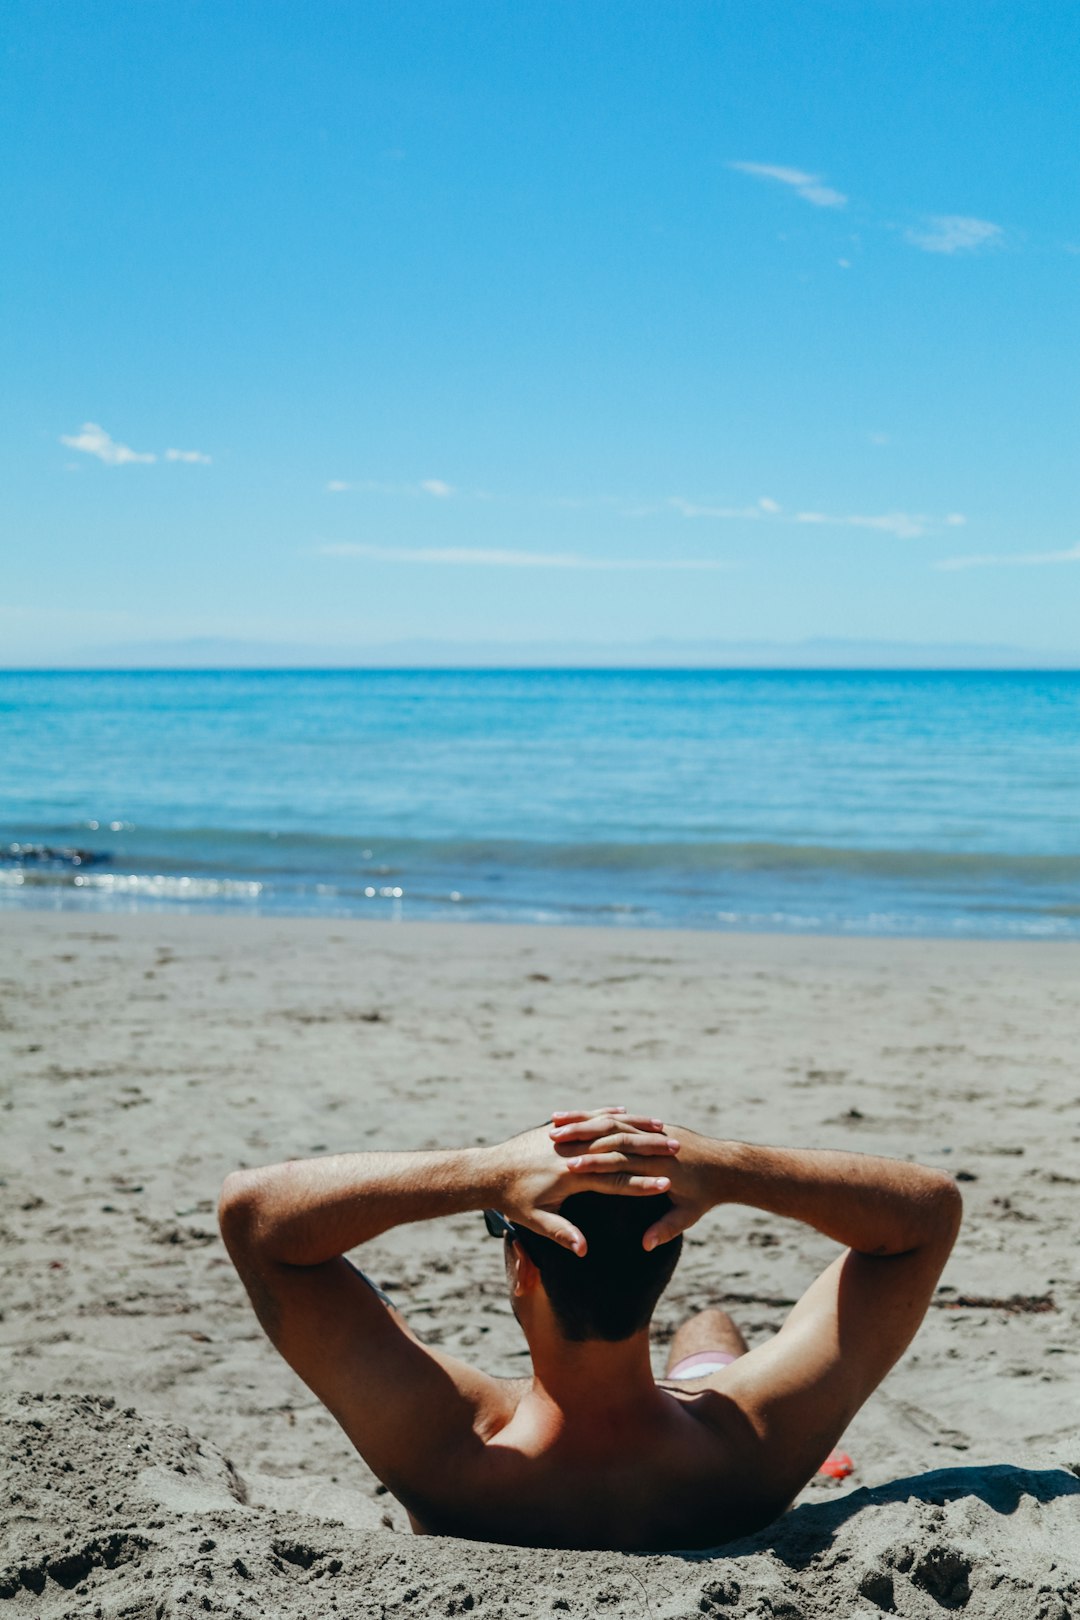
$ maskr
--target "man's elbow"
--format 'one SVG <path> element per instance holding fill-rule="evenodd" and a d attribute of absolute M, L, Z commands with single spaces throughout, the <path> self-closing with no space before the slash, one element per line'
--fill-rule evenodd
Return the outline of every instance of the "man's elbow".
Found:
<path fill-rule="evenodd" d="M 958 1184 L 952 1176 L 942 1171 L 931 1172 L 932 1180 L 928 1193 L 928 1210 L 933 1240 L 951 1249 L 959 1232 L 963 1216 L 963 1200 Z"/>
<path fill-rule="evenodd" d="M 258 1172 L 249 1170 L 236 1170 L 227 1175 L 220 1191 L 217 1212 L 220 1231 L 228 1249 L 232 1252 L 253 1247 L 257 1241 L 261 1212 L 260 1179 Z"/>

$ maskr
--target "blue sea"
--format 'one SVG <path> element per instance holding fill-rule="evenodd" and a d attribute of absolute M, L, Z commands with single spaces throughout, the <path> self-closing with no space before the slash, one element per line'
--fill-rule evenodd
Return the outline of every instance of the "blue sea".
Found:
<path fill-rule="evenodd" d="M 565 671 L 69 672 L 0 674 L 0 904 L 96 911 L 185 909 L 332 916 L 469 919 L 869 934 L 1058 938 L 1080 936 L 1080 674 L 1007 672 Z"/>

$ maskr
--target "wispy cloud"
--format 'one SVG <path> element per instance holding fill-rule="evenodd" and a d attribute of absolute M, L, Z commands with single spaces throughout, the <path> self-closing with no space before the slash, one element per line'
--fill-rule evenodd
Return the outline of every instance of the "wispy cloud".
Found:
<path fill-rule="evenodd" d="M 895 511 L 882 514 L 831 514 L 819 511 L 805 510 L 786 513 L 776 501 L 764 496 L 754 505 L 735 507 L 710 506 L 692 502 L 680 497 L 671 497 L 667 503 L 670 508 L 691 519 L 745 520 L 804 525 L 863 528 L 887 533 L 902 539 L 918 538 L 933 529 L 963 525 L 966 521 L 964 514 L 952 513 L 941 519 L 918 513 Z"/>
<path fill-rule="evenodd" d="M 1001 225 L 978 217 L 958 214 L 926 215 L 920 223 L 905 228 L 902 233 L 907 242 L 925 252 L 946 255 L 967 254 L 1003 245 L 1005 233 Z M 840 209 L 847 207 L 849 196 L 824 182 L 822 176 L 789 166 L 733 159 L 726 164 L 728 168 L 756 179 L 784 186 L 809 203 L 819 208 Z M 851 260 L 843 256 L 837 262 L 841 268 L 851 269 Z M 897 229 L 879 220 L 877 224 L 889 229 Z"/>
<path fill-rule="evenodd" d="M 758 520 L 779 514 L 781 509 L 777 503 L 766 496 L 753 505 L 737 506 L 720 506 L 698 503 L 679 496 L 669 497 L 665 505 L 689 519 L 742 520 Z"/>
<path fill-rule="evenodd" d="M 130 464 L 152 464 L 159 460 L 157 452 L 140 452 L 116 440 L 99 424 L 87 421 L 76 435 L 60 435 L 60 442 L 69 448 L 90 455 L 111 466 Z M 211 456 L 201 451 L 170 448 L 164 451 L 162 459 L 168 463 L 211 464 Z"/>
<path fill-rule="evenodd" d="M 427 478 L 415 483 L 396 483 L 370 479 L 355 481 L 336 479 L 328 481 L 325 486 L 326 491 L 332 493 L 352 492 L 414 497 L 422 495 L 442 499 L 450 498 L 457 493 L 454 486 L 438 478 Z"/>
<path fill-rule="evenodd" d="M 543 553 L 494 548 L 400 548 L 360 542 L 325 543 L 317 548 L 321 555 L 337 557 L 359 557 L 378 561 L 425 565 L 602 571 L 715 571 L 728 568 L 731 564 L 717 559 L 600 558 L 577 553 Z"/>
<path fill-rule="evenodd" d="M 791 520 L 797 524 L 809 525 L 863 528 L 890 534 L 901 539 L 918 538 L 925 534 L 933 521 L 924 515 L 899 512 L 869 515 L 857 514 L 834 515 L 816 511 L 801 511 L 794 514 Z"/>
<path fill-rule="evenodd" d="M 1003 228 L 998 224 L 970 216 L 944 215 L 929 217 L 922 228 L 912 227 L 904 231 L 905 240 L 926 252 L 948 255 L 976 251 L 983 248 L 1001 245 L 1004 238 Z"/>
<path fill-rule="evenodd" d="M 1080 563 L 1080 542 L 1072 547 L 1061 550 L 1037 553 L 1021 553 L 997 555 L 971 555 L 942 560 L 934 564 L 935 568 L 945 571 L 955 571 L 985 567 L 1017 567 Z"/>
<path fill-rule="evenodd" d="M 823 177 L 790 167 L 746 161 L 732 161 L 727 164 L 730 169 L 749 175 L 755 178 L 780 183 L 792 189 L 803 199 L 815 206 L 836 209 L 846 207 L 848 196 L 821 182 Z"/>
<path fill-rule="evenodd" d="M 762 496 L 750 504 L 728 505 L 705 503 L 682 496 L 645 500 L 606 495 L 583 497 L 519 497 L 514 503 L 578 511 L 610 507 L 626 518 L 636 520 L 675 512 L 686 519 L 857 528 L 890 534 L 899 539 L 912 539 L 943 528 L 963 525 L 967 520 L 961 512 L 940 516 L 904 511 L 839 514 L 815 510 L 786 510 L 771 496 Z M 438 479 L 428 479 L 416 484 L 395 484 L 371 480 L 360 483 L 332 480 L 324 486 L 329 493 L 356 491 L 416 499 L 429 497 L 444 500 L 452 497 L 463 502 L 499 499 L 505 502 L 515 499 L 506 495 L 495 497 L 484 491 L 460 491 Z M 498 553 L 502 566 L 575 566 L 570 561 L 545 562 L 549 554 L 536 554 L 538 561 L 512 564 L 505 559 L 527 554 Z M 467 560 L 443 551 L 430 561 L 474 560 L 474 553 L 469 550 Z M 628 563 L 624 566 L 674 566 L 667 563 Z M 587 558 L 580 566 L 595 566 Z M 623 566 L 611 561 L 602 567 Z M 705 566 L 689 562 L 684 566 Z"/>
<path fill-rule="evenodd" d="M 156 454 L 151 452 L 138 452 L 126 445 L 115 441 L 102 426 L 87 421 L 76 435 L 60 435 L 60 442 L 70 448 L 95 457 L 108 465 L 114 466 L 137 463 L 154 463 L 157 459 Z"/>
<path fill-rule="evenodd" d="M 796 515 L 796 522 L 821 522 L 832 525 L 872 530 L 888 534 L 901 539 L 918 538 L 925 534 L 933 520 L 923 515 L 898 511 L 882 514 L 870 515 L 856 514 L 836 516 L 802 513 Z"/>
<path fill-rule="evenodd" d="M 165 451 L 164 459 L 169 462 L 174 462 L 209 465 L 213 461 L 210 455 L 197 450 L 183 450 L 171 448 Z"/>

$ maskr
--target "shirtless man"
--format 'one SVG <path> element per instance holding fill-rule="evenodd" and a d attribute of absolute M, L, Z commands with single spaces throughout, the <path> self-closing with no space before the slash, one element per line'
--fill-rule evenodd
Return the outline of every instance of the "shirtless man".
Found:
<path fill-rule="evenodd" d="M 223 1186 L 219 1216 L 226 1243 L 263 1326 L 279 1351 L 331 1412 L 378 1477 L 408 1509 L 415 1531 L 527 1545 L 645 1550 L 710 1547 L 768 1523 L 789 1505 L 915 1335 L 957 1234 L 962 1203 L 951 1177 L 908 1163 L 841 1152 L 769 1148 L 715 1139 L 611 1108 L 555 1114 L 551 1123 L 494 1146 L 444 1151 L 345 1154 L 232 1173 Z M 486 1212 L 489 1228 L 503 1236 L 510 1302 L 532 1353 L 532 1377 L 497 1380 L 417 1338 L 397 1311 L 343 1255 L 396 1225 L 473 1210 Z M 649 1319 L 678 1258 L 682 1233 L 716 1205 L 735 1202 L 807 1223 L 845 1247 L 798 1302 L 775 1337 L 749 1351 L 727 1314 L 711 1308 L 685 1322 L 674 1338 L 666 1378 L 655 1382 L 649 1360 Z"/>

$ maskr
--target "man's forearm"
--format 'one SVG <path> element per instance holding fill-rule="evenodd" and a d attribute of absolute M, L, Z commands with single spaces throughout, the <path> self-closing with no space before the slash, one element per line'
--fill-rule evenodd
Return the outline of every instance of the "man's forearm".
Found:
<path fill-rule="evenodd" d="M 962 1204 L 954 1181 L 942 1172 L 895 1160 L 839 1151 L 787 1149 L 697 1138 L 692 1149 L 702 1155 L 711 1201 L 741 1203 L 809 1224 L 838 1242 L 866 1254 L 886 1256 L 907 1252 L 930 1242 L 953 1240 Z"/>
<path fill-rule="evenodd" d="M 312 1266 L 334 1258 L 397 1225 L 481 1208 L 493 1198 L 493 1169 L 490 1150 L 477 1148 L 447 1151 L 355 1153 L 288 1162 L 260 1170 L 234 1172 L 224 1183 L 218 1212 L 227 1244 L 258 1248 L 265 1258 L 289 1265 Z"/>

